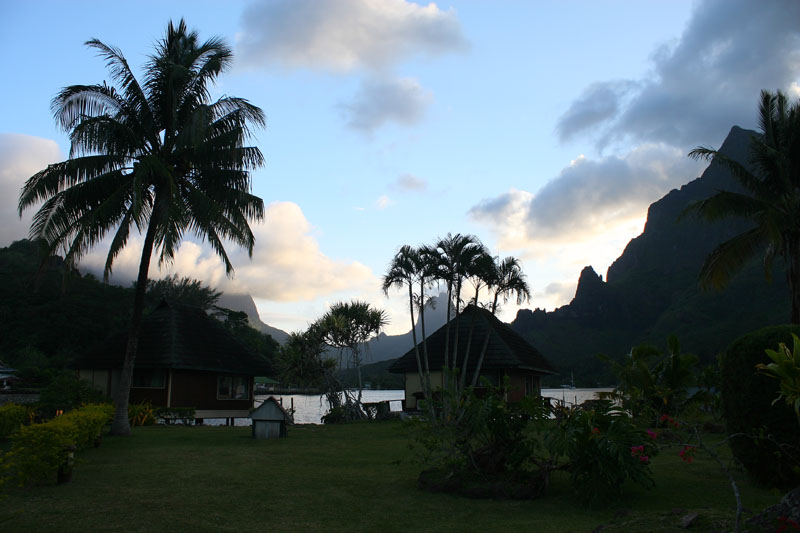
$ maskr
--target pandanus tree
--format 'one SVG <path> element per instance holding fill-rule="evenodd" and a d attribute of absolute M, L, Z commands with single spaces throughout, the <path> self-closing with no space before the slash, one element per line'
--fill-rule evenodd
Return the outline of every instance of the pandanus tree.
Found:
<path fill-rule="evenodd" d="M 127 410 L 152 253 L 158 254 L 159 264 L 170 263 L 187 231 L 206 241 L 222 260 L 229 276 L 234 270 L 223 244 L 225 240 L 244 247 L 251 255 L 255 240 L 248 221 L 263 219 L 263 201 L 251 193 L 251 172 L 264 163 L 259 148 L 245 146 L 252 125 L 264 126 L 263 111 L 241 98 L 224 96 L 212 102 L 210 91 L 217 78 L 232 64 L 232 51 L 219 37 L 204 41 L 181 20 L 176 26 L 171 22 L 146 65 L 142 84 L 137 80 L 120 50 L 94 39 L 85 43 L 105 59 L 113 84 L 73 85 L 61 90 L 51 104 L 58 125 L 70 134 L 71 147 L 68 160 L 51 165 L 31 177 L 23 187 L 19 201 L 19 213 L 43 201 L 33 219 L 30 236 L 45 241 L 49 254 L 63 249 L 67 266 L 74 266 L 92 248 L 113 232 L 104 270 L 106 280 L 117 257 L 129 241 L 132 231 L 144 234 L 127 345 L 116 399 L 112 434 L 130 435 Z"/>
<path fill-rule="evenodd" d="M 386 314 L 383 310 L 373 308 L 366 302 L 356 300 L 351 302 L 339 302 L 331 305 L 328 311 L 318 322 L 318 326 L 326 343 L 336 349 L 349 351 L 349 362 L 356 368 L 358 377 L 358 393 L 357 402 L 361 403 L 363 388 L 361 369 L 363 350 L 368 340 L 379 334 L 388 322 Z"/>
<path fill-rule="evenodd" d="M 750 166 L 744 165 L 711 148 L 699 147 L 689 153 L 690 157 L 716 162 L 726 167 L 741 187 L 741 191 L 720 191 L 709 198 L 691 204 L 685 212 L 699 214 L 702 218 L 711 221 L 732 217 L 742 217 L 754 223 L 751 228 L 720 244 L 706 259 L 700 273 L 701 286 L 721 288 L 756 255 L 763 253 L 765 273 L 769 279 L 775 257 L 780 257 L 784 261 L 791 298 L 791 323 L 800 325 L 800 99 L 791 104 L 783 93 L 762 91 L 759 109 L 760 135 L 752 136 L 750 146 Z"/>

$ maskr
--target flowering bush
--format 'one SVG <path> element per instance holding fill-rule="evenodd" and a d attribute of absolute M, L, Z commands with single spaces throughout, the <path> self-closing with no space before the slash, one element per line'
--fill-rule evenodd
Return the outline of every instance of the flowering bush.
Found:
<path fill-rule="evenodd" d="M 649 466 L 650 460 L 657 452 L 657 447 L 648 433 L 636 427 L 630 417 L 616 410 L 610 402 L 598 402 L 594 410 L 573 409 L 566 411 L 559 421 L 559 431 L 551 432 L 551 448 L 554 452 L 567 457 L 569 462 L 566 466 L 570 473 L 573 487 L 584 502 L 595 504 L 606 502 L 621 494 L 624 482 L 628 479 L 648 489 L 654 484 Z"/>

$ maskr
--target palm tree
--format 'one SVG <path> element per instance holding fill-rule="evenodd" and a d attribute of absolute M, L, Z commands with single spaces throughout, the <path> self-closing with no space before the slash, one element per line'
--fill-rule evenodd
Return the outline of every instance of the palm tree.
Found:
<path fill-rule="evenodd" d="M 476 236 L 459 234 L 453 235 L 448 233 L 446 237 L 438 241 L 436 245 L 438 261 L 434 266 L 436 273 L 436 279 L 444 282 L 447 288 L 448 297 L 446 318 L 447 330 L 445 337 L 445 344 L 444 365 L 446 369 L 451 368 L 449 364 L 449 333 L 451 304 L 455 302 L 455 316 L 459 315 L 463 283 L 469 275 L 468 269 L 475 259 L 484 252 L 484 248 Z M 457 356 L 459 331 L 456 327 L 453 350 L 452 369 L 457 368 Z M 445 387 L 450 379 L 445 375 Z"/>
<path fill-rule="evenodd" d="M 105 59 L 113 84 L 75 85 L 62 89 L 51 103 L 57 123 L 70 135 L 71 147 L 68 160 L 51 165 L 31 177 L 24 186 L 19 201 L 19 212 L 44 201 L 34 217 L 30 237 L 45 240 L 49 254 L 63 247 L 67 265 L 73 266 L 115 227 L 103 273 L 107 280 L 115 259 L 128 242 L 133 227 L 144 235 L 131 322 L 112 426 L 112 434 L 130 435 L 127 408 L 152 253 L 155 248 L 160 264 L 170 263 L 186 231 L 208 241 L 230 274 L 234 270 L 222 244 L 225 239 L 242 246 L 252 254 L 255 239 L 248 220 L 263 218 L 263 200 L 251 194 L 251 171 L 264 164 L 262 154 L 257 148 L 243 146 L 250 133 L 248 124 L 265 125 L 263 112 L 243 99 L 226 96 L 211 102 L 210 87 L 232 61 L 232 50 L 218 37 L 200 43 L 197 32 L 188 30 L 182 19 L 177 26 L 171 23 L 146 65 L 144 81 L 140 85 L 120 50 L 94 39 L 85 43 Z"/>
<path fill-rule="evenodd" d="M 496 314 L 498 299 L 502 295 L 505 303 L 509 295 L 515 294 L 517 305 L 530 300 L 530 291 L 521 268 L 519 260 L 510 256 L 499 263 L 494 263 L 492 269 L 486 269 L 487 280 L 487 286 L 490 290 L 494 289 L 494 296 L 491 309 L 492 316 Z M 477 383 L 488 346 L 489 336 L 487 335 L 482 346 L 476 367 L 470 386 L 475 387 Z"/>
<path fill-rule="evenodd" d="M 497 279 L 494 285 L 494 297 L 491 309 L 492 314 L 495 315 L 497 309 L 499 296 L 502 296 L 504 302 L 508 302 L 508 296 L 515 294 L 517 306 L 530 301 L 531 295 L 525 276 L 522 272 L 519 260 L 513 257 L 506 257 L 500 264 L 496 265 Z"/>
<path fill-rule="evenodd" d="M 430 400 L 431 396 L 430 373 L 426 352 L 424 366 L 420 355 L 414 318 L 415 301 L 419 301 L 420 317 L 423 317 L 424 297 L 424 280 L 425 276 L 423 259 L 419 251 L 408 245 L 403 245 L 393 258 L 388 271 L 383 279 L 382 290 L 387 297 L 390 288 L 408 286 L 409 306 L 412 336 L 416 360 L 420 379 L 426 399 Z M 417 298 L 414 293 L 414 286 L 419 281 L 421 282 L 420 294 Z"/>
<path fill-rule="evenodd" d="M 752 228 L 720 244 L 706 259 L 700 273 L 701 284 L 706 287 L 722 288 L 757 253 L 764 253 L 765 275 L 769 278 L 773 261 L 778 255 L 784 260 L 791 297 L 791 323 L 800 324 L 800 100 L 790 104 L 782 92 L 773 93 L 762 91 L 759 111 L 761 135 L 751 137 L 751 165 L 747 167 L 710 148 L 699 147 L 689 153 L 690 157 L 718 162 L 728 168 L 736 181 L 742 186 L 744 192 L 720 191 L 710 198 L 693 203 L 685 211 L 697 213 L 708 221 L 732 217 L 744 217 L 755 223 Z"/>

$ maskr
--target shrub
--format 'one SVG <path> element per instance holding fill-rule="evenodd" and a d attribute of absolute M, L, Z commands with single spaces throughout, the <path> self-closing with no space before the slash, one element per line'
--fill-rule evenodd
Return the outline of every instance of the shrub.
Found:
<path fill-rule="evenodd" d="M 13 436 L 11 450 L 1 458 L 3 478 L 15 480 L 19 485 L 46 480 L 59 470 L 68 466 L 68 454 L 71 450 L 89 447 L 95 442 L 103 427 L 113 416 L 113 407 L 108 404 L 96 404 L 85 406 L 43 423 L 24 426 Z"/>
<path fill-rule="evenodd" d="M 4 405 L 0 406 L 0 437 L 6 437 L 15 433 L 19 430 L 23 424 L 30 423 L 33 413 L 32 409 L 27 406 L 9 403 Z"/>
<path fill-rule="evenodd" d="M 21 486 L 31 482 L 40 482 L 50 477 L 62 467 L 67 464 L 67 449 L 76 443 L 78 430 L 75 425 L 68 420 L 63 420 L 59 417 L 46 423 L 24 426 L 13 438 L 12 448 L 3 458 L 4 473 Z"/>
<path fill-rule="evenodd" d="M 593 410 L 585 410 L 578 407 L 568 410 L 560 417 L 558 429 L 550 434 L 552 452 L 565 456 L 569 459 L 568 468 L 573 486 L 581 500 L 591 504 L 605 503 L 621 495 L 624 483 L 628 479 L 646 488 L 654 485 L 649 465 L 651 459 L 658 451 L 652 440 L 643 430 L 637 428 L 630 417 L 626 414 L 615 410 L 611 402 L 597 401 Z"/>
<path fill-rule="evenodd" d="M 149 401 L 138 404 L 129 404 L 128 411 L 129 422 L 132 427 L 141 426 L 153 425 L 157 422 L 156 412 L 151 403 Z"/>
<path fill-rule="evenodd" d="M 59 411 L 67 411 L 79 408 L 82 404 L 102 402 L 105 398 L 103 393 L 78 378 L 74 373 L 66 372 L 55 377 L 41 392 L 40 401 L 42 415 L 46 417 L 52 417 Z"/>
<path fill-rule="evenodd" d="M 757 371 L 756 365 L 771 363 L 765 349 L 773 349 L 780 343 L 792 343 L 791 333 L 800 334 L 800 326 L 776 326 L 762 329 L 737 339 L 727 350 L 722 360 L 722 400 L 728 434 L 745 434 L 731 439 L 730 444 L 734 455 L 757 482 L 781 488 L 790 488 L 800 482 L 797 459 L 799 453 L 800 431 L 793 409 L 782 402 L 773 403 L 780 393 L 780 382 Z"/>
<path fill-rule="evenodd" d="M 88 404 L 79 409 L 71 411 L 58 418 L 58 420 L 72 423 L 76 429 L 76 441 L 74 444 L 80 449 L 92 446 L 100 435 L 102 429 L 111 419 L 115 410 L 111 404 Z"/>

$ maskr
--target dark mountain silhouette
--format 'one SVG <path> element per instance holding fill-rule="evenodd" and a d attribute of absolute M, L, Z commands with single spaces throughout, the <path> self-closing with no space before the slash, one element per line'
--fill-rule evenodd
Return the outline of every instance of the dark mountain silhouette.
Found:
<path fill-rule="evenodd" d="M 711 224 L 692 217 L 680 217 L 683 210 L 690 203 L 710 196 L 719 189 L 735 190 L 736 186 L 728 171 L 720 165 L 711 164 L 700 177 L 677 190 L 672 191 L 649 207 L 646 225 L 642 234 L 631 240 L 620 257 L 609 267 L 605 282 L 589 265 L 582 270 L 574 299 L 570 303 L 551 312 L 540 310 L 520 310 L 512 324 L 513 328 L 540 349 L 564 376 L 573 371 L 578 385 L 611 384 L 607 366 L 595 357 L 599 352 L 618 358 L 643 341 L 662 347 L 668 335 L 677 334 L 683 351 L 695 353 L 707 363 L 739 335 L 766 325 L 784 323 L 789 319 L 789 297 L 784 274 L 778 267 L 772 274 L 773 283 L 765 281 L 763 263 L 754 259 L 723 291 L 703 290 L 698 285 L 698 273 L 708 253 L 720 243 L 749 227 L 745 220 L 727 220 Z M 734 126 L 719 150 L 744 164 L 748 161 L 750 136 L 756 134 Z"/>
<path fill-rule="evenodd" d="M 256 306 L 252 298 L 249 294 L 223 293 L 220 297 L 217 303 L 218 306 L 246 313 L 251 326 L 261 332 L 269 335 L 280 344 L 284 344 L 288 338 L 289 334 L 284 331 L 266 324 L 261 320 Z"/>

